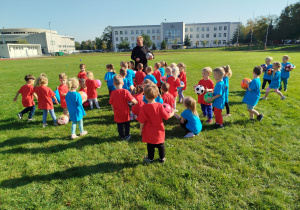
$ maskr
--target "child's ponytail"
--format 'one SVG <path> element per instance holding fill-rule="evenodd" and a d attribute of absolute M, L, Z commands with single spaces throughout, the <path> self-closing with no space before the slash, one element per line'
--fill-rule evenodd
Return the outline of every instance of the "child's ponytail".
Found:
<path fill-rule="evenodd" d="M 106 68 L 111 70 L 115 75 L 116 73 L 116 72 L 114 68 L 113 64 L 108 64 L 107 63 Z"/>

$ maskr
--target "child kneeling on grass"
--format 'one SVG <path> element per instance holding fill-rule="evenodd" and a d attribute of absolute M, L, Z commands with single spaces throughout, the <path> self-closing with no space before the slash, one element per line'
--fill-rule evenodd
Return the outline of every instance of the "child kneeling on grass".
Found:
<path fill-rule="evenodd" d="M 174 111 L 169 114 L 164 109 L 162 104 L 155 102 L 155 97 L 156 99 L 159 93 L 158 87 L 154 84 L 144 86 L 144 93 L 148 103 L 143 105 L 136 120 L 140 122 L 140 135 L 142 135 L 142 141 L 147 143 L 148 156 L 145 158 L 145 162 L 151 163 L 152 161 L 153 163 L 155 148 L 158 148 L 159 152 L 159 160 L 162 164 L 166 160 L 165 155 L 164 140 L 165 142 L 165 131 L 164 126 L 163 119 L 167 120 L 174 115 Z"/>
<path fill-rule="evenodd" d="M 181 114 L 181 119 L 180 124 L 187 133 L 184 137 L 185 138 L 194 137 L 194 136 L 199 134 L 199 133 L 202 129 L 202 125 L 197 112 L 196 101 L 191 97 L 186 97 L 183 101 L 183 103 L 186 108 Z"/>
<path fill-rule="evenodd" d="M 82 99 L 80 94 L 76 92 L 79 86 L 79 81 L 75 78 L 71 78 L 68 82 L 68 87 L 70 91 L 66 94 L 65 100 L 67 105 L 70 117 L 71 122 L 72 120 L 71 133 L 71 138 L 74 139 L 79 137 L 75 134 L 77 122 L 78 123 L 80 132 L 80 136 L 86 135 L 88 131 L 84 131 L 83 126 L 83 118 L 86 114 L 83 108 L 82 103 Z"/>

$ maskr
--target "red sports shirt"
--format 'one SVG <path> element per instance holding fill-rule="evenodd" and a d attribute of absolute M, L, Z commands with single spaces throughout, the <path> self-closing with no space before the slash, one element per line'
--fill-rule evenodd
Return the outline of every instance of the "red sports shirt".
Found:
<path fill-rule="evenodd" d="M 80 88 L 79 91 L 82 91 L 86 93 L 87 95 L 87 88 Z"/>
<path fill-rule="evenodd" d="M 27 85 L 23 85 L 18 92 L 22 95 L 22 101 L 23 107 L 30 107 L 34 105 L 35 105 L 33 98 L 34 88 L 32 85 L 26 84 Z"/>
<path fill-rule="evenodd" d="M 144 79 L 144 77 L 147 75 L 142 71 L 137 71 L 135 75 L 136 83 L 137 85 L 141 85 L 143 83 Z"/>
<path fill-rule="evenodd" d="M 63 94 L 67 94 L 69 90 L 68 89 L 68 85 L 66 84 L 64 85 L 59 85 L 58 89 L 60 97 L 60 100 L 61 108 L 67 108 L 67 105 L 65 100 L 65 96 L 61 95 Z"/>
<path fill-rule="evenodd" d="M 169 93 L 166 93 L 162 95 L 163 102 L 169 104 L 173 109 L 174 107 L 174 102 L 175 104 L 174 96 Z"/>
<path fill-rule="evenodd" d="M 133 97 L 128 90 L 124 89 L 117 89 L 113 91 L 112 91 L 109 102 L 109 104 L 111 104 L 114 110 L 114 118 L 115 122 L 119 123 L 126 122 L 130 121 L 130 111 L 128 103 L 134 99 Z"/>
<path fill-rule="evenodd" d="M 92 99 L 97 98 L 97 91 L 98 85 L 96 81 L 97 80 L 92 80 L 88 79 L 86 80 L 87 94 L 87 99 Z"/>
<path fill-rule="evenodd" d="M 181 71 L 179 77 L 179 78 L 183 83 L 184 81 L 184 85 L 185 85 L 182 89 L 182 90 L 186 90 L 187 81 L 186 74 L 184 71 Z"/>
<path fill-rule="evenodd" d="M 41 109 L 45 109 L 50 110 L 54 109 L 53 106 L 52 97 L 56 96 L 55 95 L 55 93 L 48 87 L 44 86 L 40 86 L 38 87 L 34 87 L 34 90 L 38 97 L 38 108 Z"/>
<path fill-rule="evenodd" d="M 77 76 L 79 80 L 80 79 L 87 79 L 86 74 L 88 73 L 86 71 L 82 72 L 83 71 L 80 71 Z"/>
<path fill-rule="evenodd" d="M 174 77 L 172 76 L 170 76 L 167 81 L 168 84 L 170 85 L 169 92 L 171 94 L 175 97 L 173 98 L 177 97 L 178 93 L 177 91 L 177 87 L 181 86 L 180 85 L 180 80 L 181 79 L 177 78 L 176 79 L 174 82 Z"/>
<path fill-rule="evenodd" d="M 201 79 L 198 84 L 198 85 L 202 85 L 205 89 L 214 89 L 214 84 L 212 80 L 210 79 L 207 80 Z M 212 105 L 212 103 L 207 103 L 204 101 L 204 97 L 205 93 L 201 94 L 203 95 L 198 95 L 198 103 L 206 105 Z"/>
<path fill-rule="evenodd" d="M 147 143 L 154 144 L 159 144 L 164 142 L 165 138 L 165 131 L 164 126 L 163 119 L 167 120 L 169 118 L 169 114 L 164 109 L 162 104 L 158 103 L 154 103 L 152 104 L 146 104 L 141 107 L 140 112 L 137 118 L 138 121 L 144 125 L 142 133 L 142 141 Z"/>
<path fill-rule="evenodd" d="M 133 106 L 132 107 L 132 113 L 135 115 L 139 115 L 140 108 L 144 105 L 143 98 L 143 94 L 137 94 L 133 96 L 138 102 L 139 103 Z"/>
<path fill-rule="evenodd" d="M 157 87 L 161 87 L 161 74 L 159 70 L 158 69 L 154 71 L 153 75 L 156 79 L 157 81 L 157 85 L 156 83 Z"/>

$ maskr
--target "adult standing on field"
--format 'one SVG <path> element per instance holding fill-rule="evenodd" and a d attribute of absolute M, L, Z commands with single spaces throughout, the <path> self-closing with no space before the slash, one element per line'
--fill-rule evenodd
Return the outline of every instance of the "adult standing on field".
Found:
<path fill-rule="evenodd" d="M 137 39 L 137 46 L 133 48 L 132 52 L 131 59 L 135 61 L 135 70 L 137 70 L 137 65 L 140 63 L 142 63 L 144 68 L 143 72 L 147 67 L 147 61 L 150 60 L 154 59 L 154 55 L 153 54 L 147 47 L 143 45 L 143 38 L 142 36 L 138 36 Z M 147 60 L 146 56 L 147 53 L 151 53 L 152 54 Z"/>

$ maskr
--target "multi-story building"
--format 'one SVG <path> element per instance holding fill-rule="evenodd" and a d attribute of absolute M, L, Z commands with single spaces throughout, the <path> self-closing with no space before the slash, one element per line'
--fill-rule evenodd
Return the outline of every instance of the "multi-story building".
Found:
<path fill-rule="evenodd" d="M 232 39 L 234 32 L 237 28 L 240 22 L 226 22 L 204 23 L 198 23 L 186 24 L 183 22 L 165 22 L 158 25 L 151 25 L 129 26 L 117 26 L 112 28 L 113 49 L 116 51 L 118 50 L 118 44 L 125 40 L 129 42 L 132 50 L 136 45 L 136 38 L 143 34 L 147 34 L 158 49 L 160 47 L 162 40 L 165 40 L 169 49 L 173 46 L 183 46 L 183 43 L 186 36 L 190 38 L 192 45 L 191 47 L 214 47 L 223 46 L 227 44 Z"/>

